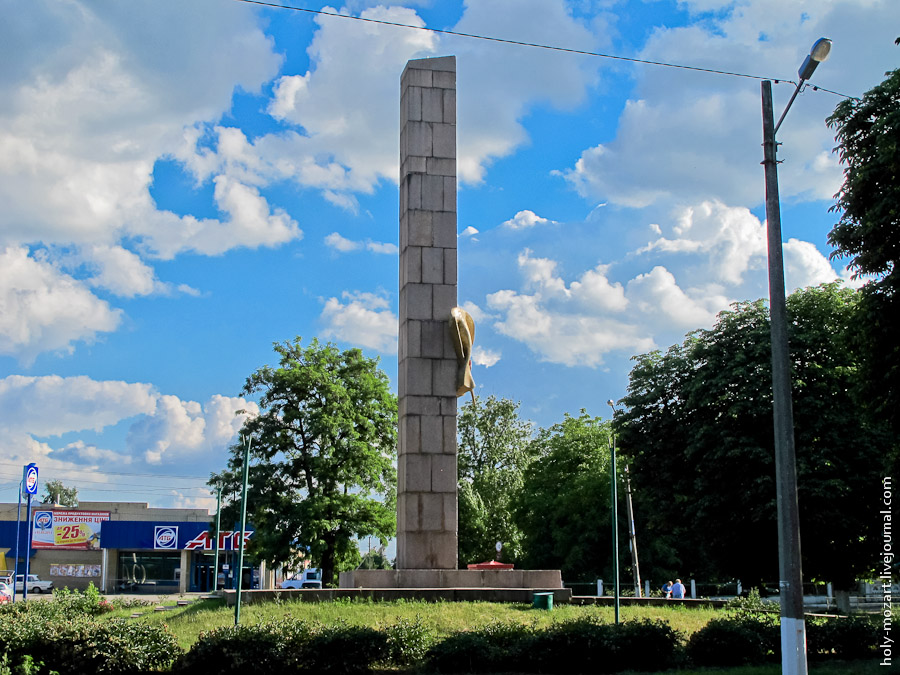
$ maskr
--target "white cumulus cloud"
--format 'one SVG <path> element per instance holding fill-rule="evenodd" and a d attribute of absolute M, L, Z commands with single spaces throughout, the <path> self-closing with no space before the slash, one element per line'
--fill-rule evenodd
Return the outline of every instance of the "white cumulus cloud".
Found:
<path fill-rule="evenodd" d="M 100 334 L 116 330 L 121 322 L 121 310 L 112 308 L 107 302 L 96 297 L 85 284 L 62 272 L 48 262 L 36 260 L 25 247 L 8 247 L 0 250 L 0 354 L 13 356 L 28 364 L 42 351 L 71 350 L 77 341 L 92 342 Z"/>
<path fill-rule="evenodd" d="M 323 335 L 364 347 L 371 348 L 383 353 L 395 354 L 397 350 L 398 317 L 390 311 L 388 301 L 385 297 L 371 293 L 344 291 L 340 300 L 334 296 L 326 300 L 320 319 L 324 326 Z"/>

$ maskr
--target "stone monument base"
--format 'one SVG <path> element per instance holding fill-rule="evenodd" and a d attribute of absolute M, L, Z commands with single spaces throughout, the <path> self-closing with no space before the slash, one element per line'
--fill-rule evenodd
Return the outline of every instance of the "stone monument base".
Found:
<path fill-rule="evenodd" d="M 374 570 L 358 569 L 353 571 L 340 573 L 339 582 L 340 588 L 365 588 L 369 589 L 404 588 L 408 589 L 425 588 L 508 588 L 549 590 L 562 589 L 561 572 L 557 570 L 496 570 L 424 569 Z"/>

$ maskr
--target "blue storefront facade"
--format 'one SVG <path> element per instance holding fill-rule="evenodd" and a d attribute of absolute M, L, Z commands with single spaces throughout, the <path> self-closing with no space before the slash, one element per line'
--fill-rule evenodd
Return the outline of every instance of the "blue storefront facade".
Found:
<path fill-rule="evenodd" d="M 108 592 L 145 592 L 162 593 L 185 592 L 206 592 L 214 590 L 215 534 L 207 523 L 177 521 L 161 523 L 154 521 L 109 521 L 102 526 L 101 547 L 105 554 Z M 218 588 L 233 588 L 240 541 L 240 531 L 226 530 L 218 533 L 219 568 L 216 577 Z M 241 584 L 243 588 L 259 587 L 259 568 L 249 563 L 246 555 Z M 248 527 L 245 533 L 245 542 L 249 542 L 254 530 Z"/>
<path fill-rule="evenodd" d="M 16 551 L 21 574 L 27 555 L 31 572 L 53 582 L 55 588 L 85 589 L 90 582 L 106 593 L 169 593 L 208 592 L 216 588 L 233 588 L 238 577 L 242 578 L 242 588 L 264 587 L 265 569 L 255 565 L 245 552 L 243 572 L 239 575 L 235 571 L 240 545 L 240 532 L 223 525 L 218 542 L 214 541 L 214 516 L 204 509 L 170 509 L 152 508 L 143 503 L 83 502 L 73 509 L 42 504 L 36 508 L 31 527 L 33 545 L 28 548 L 26 532 L 30 531 L 23 514 L 21 526 L 17 527 L 17 504 L 0 504 L 0 550 L 6 549 L 7 567 L 14 567 Z M 247 526 L 245 543 L 253 537 L 253 526 Z M 218 547 L 218 571 L 214 570 L 215 553 Z M 16 529 L 19 529 L 19 541 L 16 547 Z"/>

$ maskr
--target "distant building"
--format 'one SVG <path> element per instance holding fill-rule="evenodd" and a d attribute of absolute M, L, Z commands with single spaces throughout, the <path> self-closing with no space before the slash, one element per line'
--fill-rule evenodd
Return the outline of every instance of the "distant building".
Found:
<path fill-rule="evenodd" d="M 215 547 L 211 524 L 215 521 L 205 509 L 179 509 L 151 508 L 145 503 L 99 502 L 80 502 L 77 508 L 40 505 L 32 506 L 32 547 L 27 551 L 29 530 L 24 504 L 21 511 L 18 573 L 23 574 L 26 552 L 30 555 L 29 572 L 52 582 L 55 588 L 85 589 L 91 581 L 104 593 L 167 593 L 204 592 L 213 590 L 213 578 L 218 575 L 218 588 L 233 588 L 241 533 L 223 527 L 219 537 L 219 575 L 213 573 Z M 5 552 L 7 566 L 11 571 L 15 563 L 17 520 L 17 504 L 0 504 L 0 553 Z M 269 588 L 273 586 L 272 574 L 266 572 L 264 562 L 254 566 L 245 553 L 242 588 Z M 252 527 L 247 527 L 246 537 L 252 537 Z"/>

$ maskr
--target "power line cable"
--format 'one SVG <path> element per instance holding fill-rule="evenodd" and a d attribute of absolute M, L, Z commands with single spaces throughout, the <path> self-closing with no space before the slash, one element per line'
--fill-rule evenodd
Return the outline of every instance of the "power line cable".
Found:
<path fill-rule="evenodd" d="M 796 82 L 782 78 L 776 78 L 675 63 L 649 60 L 564 47 L 488 36 L 445 29 L 439 29 L 365 17 L 267 2 L 260 0 L 234 0 L 243 3 L 278 9 L 283 9 L 312 14 L 353 20 L 369 23 L 424 31 L 433 33 L 540 49 L 647 65 L 687 70 L 699 72 L 760 80 L 771 80 L 777 83 L 790 83 L 796 86 Z M 846 98 L 854 97 L 817 86 L 813 90 L 820 90 Z"/>

